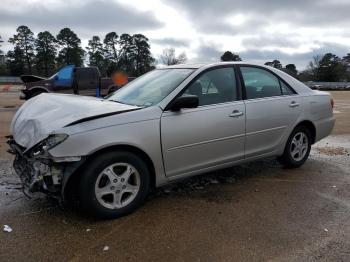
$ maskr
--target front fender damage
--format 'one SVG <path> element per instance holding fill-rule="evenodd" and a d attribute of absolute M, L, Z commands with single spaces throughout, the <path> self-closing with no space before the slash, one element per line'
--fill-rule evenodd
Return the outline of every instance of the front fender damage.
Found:
<path fill-rule="evenodd" d="M 16 173 L 19 177 L 23 186 L 25 194 L 30 197 L 34 196 L 36 193 L 41 192 L 64 201 L 64 191 L 71 176 L 84 162 L 86 158 L 78 157 L 55 158 L 47 154 L 42 157 L 31 157 L 29 153 L 24 151 L 26 150 L 20 146 L 10 137 L 7 142 L 10 147 L 9 152 L 15 155 L 15 158 L 13 162 L 13 167 Z"/>

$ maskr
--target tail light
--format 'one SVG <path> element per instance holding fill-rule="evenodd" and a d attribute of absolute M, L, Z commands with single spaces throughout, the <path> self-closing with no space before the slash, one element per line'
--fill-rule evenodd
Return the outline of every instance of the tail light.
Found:
<path fill-rule="evenodd" d="M 330 101 L 332 109 L 333 107 L 334 109 L 334 99 L 331 97 Z"/>

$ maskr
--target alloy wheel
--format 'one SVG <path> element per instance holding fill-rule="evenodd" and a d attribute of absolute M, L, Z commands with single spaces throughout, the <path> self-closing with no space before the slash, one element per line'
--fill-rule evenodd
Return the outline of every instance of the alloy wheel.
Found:
<path fill-rule="evenodd" d="M 101 172 L 97 178 L 95 185 L 95 195 L 98 202 L 103 206 L 110 209 L 117 209 L 125 207 L 133 201 L 137 195 L 140 189 L 140 175 L 135 167 L 127 163 L 114 163 L 106 168 Z"/>
<path fill-rule="evenodd" d="M 290 147 L 290 154 L 292 158 L 296 161 L 300 161 L 304 158 L 307 153 L 308 149 L 308 142 L 309 144 L 308 138 L 306 134 L 302 132 L 297 132 L 294 136 L 291 142 Z"/>

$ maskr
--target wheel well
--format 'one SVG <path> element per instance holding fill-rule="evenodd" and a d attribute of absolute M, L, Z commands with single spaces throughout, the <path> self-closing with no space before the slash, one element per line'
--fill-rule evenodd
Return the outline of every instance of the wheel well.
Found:
<path fill-rule="evenodd" d="M 38 87 L 33 87 L 35 88 L 30 89 L 30 94 L 32 94 L 36 92 L 40 92 L 38 91 L 45 93 L 43 92 L 47 93 L 48 91 L 46 89 Z"/>
<path fill-rule="evenodd" d="M 301 122 L 296 126 L 303 126 L 307 128 L 310 132 L 312 137 L 312 144 L 314 144 L 316 139 L 316 129 L 314 125 L 311 121 L 305 120 Z"/>
<path fill-rule="evenodd" d="M 63 193 L 66 198 L 70 199 L 76 195 L 79 182 L 81 177 L 84 172 L 84 169 L 90 161 L 98 155 L 109 152 L 124 151 L 130 152 L 135 154 L 139 156 L 143 160 L 144 160 L 149 170 L 150 174 L 151 186 L 151 190 L 155 188 L 156 180 L 155 170 L 154 165 L 151 159 L 145 152 L 138 148 L 133 146 L 125 145 L 116 145 L 99 150 L 88 156 L 84 163 L 69 177 L 67 183 L 66 181 L 65 189 Z"/>

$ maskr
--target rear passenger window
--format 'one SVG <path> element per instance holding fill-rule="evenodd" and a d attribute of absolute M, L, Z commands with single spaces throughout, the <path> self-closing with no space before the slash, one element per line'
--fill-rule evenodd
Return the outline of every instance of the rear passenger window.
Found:
<path fill-rule="evenodd" d="M 223 68 L 214 69 L 204 73 L 191 84 L 188 86 L 183 95 L 194 95 L 198 96 L 199 100 L 199 106 L 215 104 L 233 101 L 237 100 L 236 84 L 235 73 L 233 67 L 227 67 Z"/>
<path fill-rule="evenodd" d="M 241 67 L 241 70 L 245 86 L 247 99 L 251 99 L 267 97 L 278 96 L 282 95 L 279 79 L 271 73 L 263 69 L 252 67 Z"/>

